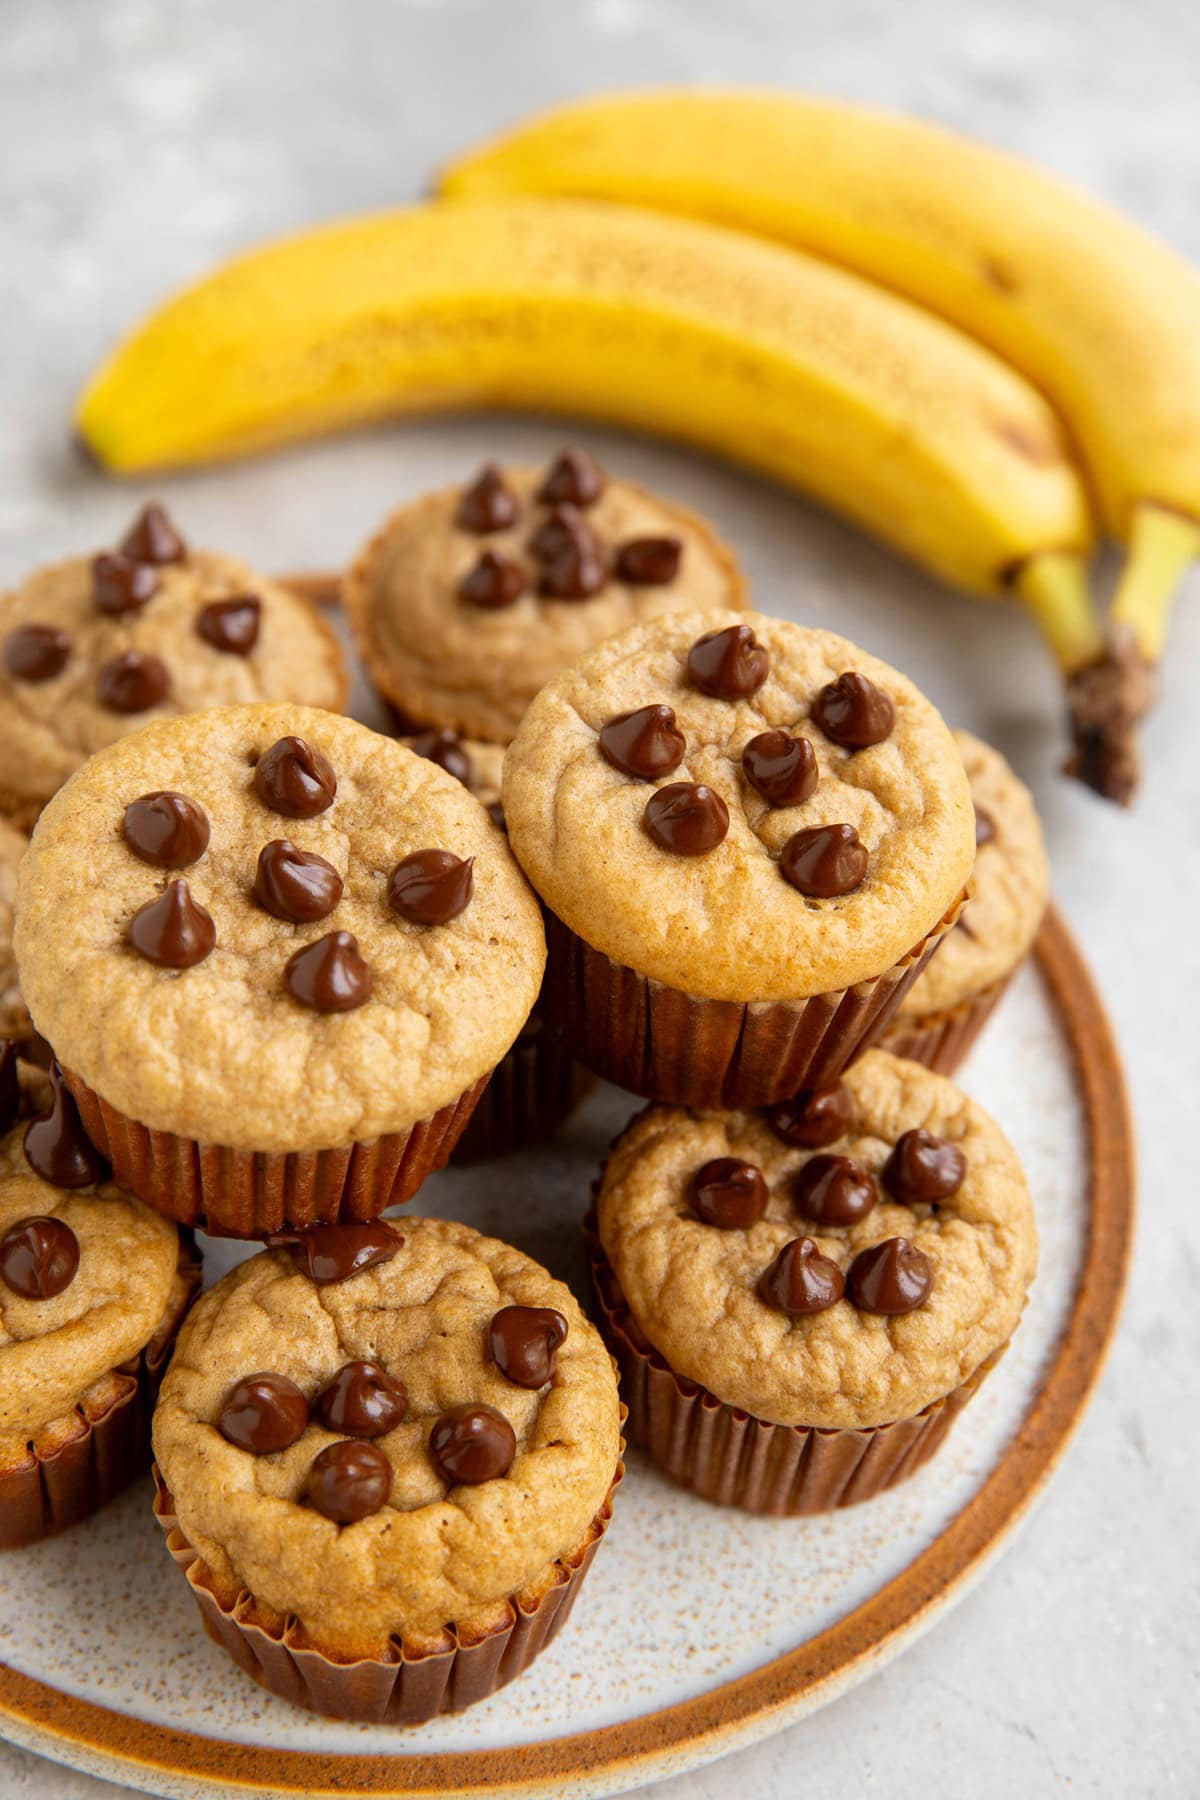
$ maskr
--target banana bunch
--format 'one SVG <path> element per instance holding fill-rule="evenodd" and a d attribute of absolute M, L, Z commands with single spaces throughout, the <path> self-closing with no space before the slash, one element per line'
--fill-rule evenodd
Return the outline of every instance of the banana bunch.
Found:
<path fill-rule="evenodd" d="M 79 435 L 102 462 L 121 472 L 229 456 L 384 415 L 489 405 L 580 413 L 654 431 L 728 455 L 804 491 L 861 524 L 956 588 L 1023 601 L 1047 639 L 1069 686 L 1081 776 L 1112 798 L 1129 799 L 1137 776 L 1132 728 L 1148 704 L 1173 582 L 1200 539 L 1188 516 L 1189 394 L 1200 416 L 1200 343 L 1185 342 L 1183 288 L 1197 279 L 1127 227 L 1090 208 L 1093 237 L 1132 232 L 1142 264 L 1121 276 L 1127 296 L 1151 252 L 1170 267 L 1183 345 L 1169 384 L 1148 385 L 1163 335 L 1102 324 L 1099 276 L 1057 266 L 1080 261 L 1088 232 L 1055 232 L 1053 203 L 1070 218 L 1088 209 L 1031 171 L 904 121 L 766 96 L 651 95 L 572 106 L 455 165 L 443 179 L 448 200 L 325 226 L 240 256 L 151 315 L 96 373 L 77 407 Z M 1132 538 L 1132 554 L 1107 639 L 1093 612 L 1086 568 L 1094 546 L 1093 493 L 1109 529 Z M 934 137 L 923 161 L 900 143 L 855 149 L 857 132 Z M 955 169 L 959 155 L 998 165 L 991 183 Z M 1043 197 L 1018 234 L 1026 200 L 1010 190 L 1022 183 Z M 991 329 L 991 313 L 1022 315 L 1021 328 Z M 1071 443 L 1085 452 L 1087 483 L 1074 464 Z M 1123 389 L 1124 434 L 1119 433 L 1114 390 Z M 1067 329 L 1090 332 L 1088 358 Z"/>
<path fill-rule="evenodd" d="M 1083 634 L 1063 645 L 1077 745 L 1074 772 L 1111 798 L 1128 801 L 1138 778 L 1133 728 L 1151 702 L 1171 605 L 1181 573 L 1200 553 L 1200 274 L 1137 226 L 1030 165 L 917 120 L 834 101 L 764 92 L 679 91 L 609 96 L 564 107 L 459 160 L 444 173 L 440 190 L 448 196 L 577 195 L 629 202 L 723 224 L 824 258 L 926 308 L 996 352 L 1044 393 L 1069 432 L 1105 530 L 1129 549 L 1101 649 L 1072 668 Z"/>

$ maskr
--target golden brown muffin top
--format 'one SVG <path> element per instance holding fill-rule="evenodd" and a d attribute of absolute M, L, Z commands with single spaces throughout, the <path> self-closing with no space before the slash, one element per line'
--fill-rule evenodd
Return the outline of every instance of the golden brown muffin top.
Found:
<path fill-rule="evenodd" d="M 113 554 L 77 557 L 38 570 L 0 600 L 0 810 L 27 824 L 84 759 L 156 717 L 182 714 L 209 707 L 276 699 L 340 710 L 348 692 L 344 661 L 336 637 L 312 605 L 234 557 L 181 545 L 181 560 L 155 563 L 117 556 L 115 571 L 104 572 Z"/>
<path fill-rule="evenodd" d="M 568 1289 L 520 1251 L 458 1223 L 404 1215 L 395 1254 L 345 1279 L 317 1286 L 292 1251 L 272 1249 L 242 1264 L 199 1301 L 182 1331 L 154 1421 L 155 1453 L 183 1531 L 226 1591 L 244 1585 L 266 1608 L 296 1616 L 321 1647 L 345 1654 L 380 1655 L 391 1637 L 434 1638 L 447 1626 L 487 1617 L 584 1541 L 614 1479 L 619 1447 L 618 1395 L 610 1358 Z M 237 1382 L 262 1371 L 288 1378 L 303 1395 L 288 1447 L 259 1454 L 228 1439 L 220 1426 Z M 541 1386 L 520 1386 L 498 1367 L 490 1348 L 492 1320 L 509 1306 L 550 1309 L 566 1324 Z M 319 1396 L 348 1363 L 371 1360 L 403 1388 L 403 1402 L 374 1437 L 328 1426 Z M 485 1479 L 454 1481 L 434 1457 L 438 1424 L 455 1407 L 493 1408 L 512 1429 L 506 1449 Z M 382 1459 L 383 1491 L 365 1495 L 361 1515 L 343 1523 L 317 1509 L 309 1485 L 317 1456 L 348 1437 Z"/>
<path fill-rule="evenodd" d="M 545 953 L 540 911 L 501 833 L 465 787 L 426 759 L 344 717 L 295 706 L 229 708 L 155 722 L 92 759 L 45 809 L 22 867 L 15 938 L 22 986 L 32 1016 L 63 1062 L 113 1106 L 144 1124 L 205 1142 L 269 1152 L 339 1147 L 405 1128 L 453 1101 L 498 1062 L 524 1024 L 540 986 Z M 144 837 L 169 824 L 140 803 L 165 792 L 186 816 L 168 845 L 169 867 L 135 853 L 129 833 Z M 449 874 L 427 882 L 413 863 L 446 863 Z M 264 895 L 264 862 L 274 870 Z"/>
<path fill-rule="evenodd" d="M 880 975 L 921 941 L 960 896 L 974 857 L 972 809 L 961 758 L 939 714 L 906 677 L 840 637 L 755 613 L 677 614 L 634 627 L 592 651 L 542 691 L 529 710 L 505 761 L 503 801 L 512 848 L 544 901 L 577 935 L 618 963 L 695 996 L 736 1001 L 799 999 Z M 746 770 L 769 733 L 803 749 L 813 784 L 807 797 L 776 803 L 753 784 Z M 650 813 L 686 785 L 706 790 L 699 829 L 717 819 L 714 848 L 683 854 L 650 834 Z M 652 706 L 670 710 L 650 747 L 662 772 L 641 774 L 613 764 L 604 746 L 614 720 Z M 791 856 L 805 843 L 816 846 L 819 876 L 837 874 L 842 891 L 823 895 L 799 866 L 803 889 L 784 877 Z M 830 712 L 852 675 L 849 730 L 880 739 L 855 749 L 833 739 L 817 715 L 840 731 Z M 725 676 L 702 691 L 691 671 L 710 669 L 725 646 Z"/>
<path fill-rule="evenodd" d="M 639 1116 L 617 1143 L 606 1165 L 597 1201 L 599 1236 L 637 1325 L 675 1371 L 756 1417 L 787 1426 L 871 1427 L 914 1415 L 959 1386 L 1011 1336 L 1035 1271 L 1037 1243 L 1030 1195 L 1017 1157 L 992 1119 L 943 1077 L 875 1050 L 857 1061 L 843 1077 L 843 1121 L 819 1144 L 793 1148 L 778 1133 L 789 1125 L 787 1109 L 723 1114 L 654 1106 Z M 909 1310 L 884 1314 L 857 1303 L 851 1270 L 859 1253 L 901 1237 L 918 1253 L 907 1292 L 883 1292 L 883 1299 L 911 1299 L 928 1275 L 925 1296 Z M 695 1182 L 699 1171 L 725 1157 L 752 1166 L 765 1184 L 760 1217 L 731 1227 L 705 1222 Z M 837 1271 L 809 1262 L 809 1288 L 826 1284 L 822 1309 L 792 1316 L 764 1294 L 763 1284 L 785 1246 L 805 1238 Z M 915 1199 L 890 1160 L 905 1134 L 920 1130 L 939 1139 L 934 1165 L 963 1159 L 958 1184 L 936 1199 Z M 821 1192 L 819 1157 L 849 1158 L 857 1169 L 838 1172 Z M 917 1170 L 925 1194 L 938 1193 L 937 1180 Z M 731 1201 L 740 1210 L 748 1176 Z"/>
<path fill-rule="evenodd" d="M 567 504 L 567 528 L 585 552 L 567 565 L 533 548 L 555 508 L 537 495 L 557 467 L 496 470 L 504 499 L 497 503 L 493 487 L 472 511 L 476 484 L 442 490 L 399 507 L 363 551 L 346 580 L 346 606 L 369 673 L 382 694 L 412 718 L 501 744 L 510 742 L 526 708 L 540 688 L 596 643 L 634 623 L 673 610 L 738 606 L 744 587 L 731 552 L 698 516 L 626 482 L 601 477 L 597 497 Z M 632 572 L 670 578 L 632 580 L 629 546 L 667 539 L 679 548 L 633 561 Z M 479 579 L 497 603 L 482 603 L 464 597 L 461 584 Z M 597 586 L 577 596 L 540 591 L 545 584 Z M 589 493 L 569 480 L 554 491 Z M 510 522 L 482 528 L 494 516 Z M 582 560 L 582 583 L 571 580 Z"/>

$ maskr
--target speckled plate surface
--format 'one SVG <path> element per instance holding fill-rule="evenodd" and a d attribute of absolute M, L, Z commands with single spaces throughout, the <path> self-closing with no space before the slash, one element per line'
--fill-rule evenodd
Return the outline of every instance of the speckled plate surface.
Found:
<path fill-rule="evenodd" d="M 527 1676 L 471 1711 L 412 1731 L 321 1721 L 257 1689 L 206 1636 L 150 1512 L 150 1482 L 63 1538 L 0 1557 L 0 1736 L 69 1764 L 161 1795 L 606 1796 L 688 1768 L 803 1716 L 880 1667 L 961 1598 L 1011 1536 L 1063 1452 L 1100 1370 L 1120 1303 L 1132 1228 L 1134 1170 L 1123 1075 L 1102 1006 L 1069 932 L 1052 910 L 1039 939 L 1037 962 L 1021 973 L 959 1078 L 1008 1131 L 1031 1177 L 1041 1240 L 1039 1275 L 1015 1341 L 930 1466 L 895 1492 L 828 1518 L 775 1522 L 709 1506 L 675 1488 L 633 1451 L 612 1524 L 568 1625 Z M 508 1239 L 587 1293 L 579 1228 L 593 1177 L 611 1139 L 641 1102 L 602 1087 L 551 1146 L 481 1167 L 434 1176 L 412 1209 L 449 1215 Z M 249 1249 L 202 1239 L 210 1282 Z M 352 709 L 368 723 L 383 724 L 361 686 Z M 330 582 L 303 584 L 328 599 Z"/>

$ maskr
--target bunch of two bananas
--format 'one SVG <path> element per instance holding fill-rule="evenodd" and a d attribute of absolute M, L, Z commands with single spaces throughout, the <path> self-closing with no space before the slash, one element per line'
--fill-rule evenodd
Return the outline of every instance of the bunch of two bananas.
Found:
<path fill-rule="evenodd" d="M 764 93 L 654 92 L 576 103 L 533 121 L 449 167 L 438 202 L 319 228 L 238 258 L 152 315 L 97 373 L 79 404 L 78 429 L 100 460 L 122 472 L 225 456 L 382 415 L 474 406 L 536 407 L 606 418 L 715 449 L 792 484 L 864 525 L 954 587 L 1024 601 L 1064 671 L 1075 742 L 1072 771 L 1109 798 L 1128 802 L 1138 782 L 1135 726 L 1149 704 L 1179 574 L 1200 550 L 1200 275 L 1132 224 L 1024 163 L 916 121 L 835 102 Z M 1106 626 L 1096 618 L 1087 568 L 1100 531 L 1130 547 Z"/>

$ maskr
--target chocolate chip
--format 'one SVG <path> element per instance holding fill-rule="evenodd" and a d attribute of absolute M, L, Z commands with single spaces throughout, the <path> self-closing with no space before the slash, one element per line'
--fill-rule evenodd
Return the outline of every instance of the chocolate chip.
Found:
<path fill-rule="evenodd" d="M 489 1405 L 468 1403 L 454 1407 L 441 1416 L 432 1428 L 429 1441 L 430 1455 L 439 1474 L 449 1485 L 478 1484 L 505 1475 L 511 1466 L 516 1450 L 516 1437 L 512 1426 L 504 1415 Z"/>
<path fill-rule="evenodd" d="M 144 861 L 156 867 L 179 869 L 189 866 L 202 856 L 211 839 L 208 817 L 199 805 L 186 796 L 169 790 L 154 790 L 127 804 L 123 819 L 124 837 L 131 850 Z"/>
<path fill-rule="evenodd" d="M 169 564 L 186 560 L 187 546 L 161 504 L 152 502 L 144 507 L 120 545 L 122 555 L 138 562 L 150 564 Z"/>
<path fill-rule="evenodd" d="M 915 1204 L 939 1202 L 953 1195 L 961 1185 L 967 1169 L 966 1158 L 958 1146 L 939 1138 L 923 1127 L 906 1131 L 897 1141 L 883 1169 L 882 1181 L 889 1194 L 902 1203 Z"/>
<path fill-rule="evenodd" d="M 812 708 L 812 717 L 829 739 L 852 750 L 868 747 L 885 740 L 894 727 L 895 711 L 891 698 L 870 679 L 855 672 L 847 672 L 821 690 Z"/>
<path fill-rule="evenodd" d="M 836 1262 L 822 1254 L 815 1240 L 806 1236 L 795 1239 L 784 1245 L 773 1262 L 760 1278 L 758 1292 L 767 1304 L 791 1317 L 802 1317 L 826 1310 L 842 1298 L 845 1284 L 842 1273 Z"/>
<path fill-rule="evenodd" d="M 261 601 L 253 594 L 242 594 L 206 604 L 197 614 L 196 627 L 198 634 L 215 649 L 223 653 L 247 656 L 258 642 L 261 623 Z"/>
<path fill-rule="evenodd" d="M 226 1440 L 238 1448 L 255 1455 L 277 1453 L 290 1447 L 302 1437 L 309 1424 L 309 1403 L 303 1391 L 289 1378 L 274 1372 L 260 1372 L 242 1379 L 228 1392 L 216 1421 L 217 1429 Z"/>
<path fill-rule="evenodd" d="M 77 1106 L 64 1081 L 59 1063 L 52 1061 L 47 1072 L 51 1088 L 51 1104 L 48 1112 L 32 1120 L 26 1128 L 23 1143 L 25 1158 L 34 1173 L 54 1187 L 73 1190 L 97 1184 L 107 1179 L 110 1167 L 84 1132 Z"/>
<path fill-rule="evenodd" d="M 567 502 L 580 507 L 586 507 L 594 503 L 603 492 L 606 478 L 599 464 L 585 451 L 567 448 L 560 453 L 545 475 L 536 496 L 540 502 L 548 504 Z"/>
<path fill-rule="evenodd" d="M 601 728 L 598 740 L 600 750 L 610 764 L 623 773 L 645 780 L 656 780 L 678 767 L 686 752 L 686 738 L 677 725 L 673 709 L 665 704 L 654 704 L 614 716 Z"/>
<path fill-rule="evenodd" d="M 286 1248 L 314 1283 L 325 1285 L 342 1282 L 370 1267 L 389 1261 L 404 1243 L 404 1237 L 384 1219 L 360 1223 L 315 1226 L 301 1230 L 270 1234 L 266 1241 L 271 1248 Z"/>
<path fill-rule="evenodd" d="M 666 585 L 672 582 L 678 574 L 683 552 L 683 542 L 673 535 L 643 537 L 630 540 L 619 549 L 616 561 L 616 572 L 618 579 L 630 585 L 649 586 Z"/>
<path fill-rule="evenodd" d="M 333 803 L 337 790 L 337 779 L 327 757 L 298 736 L 285 736 L 273 744 L 258 761 L 254 774 L 254 786 L 260 800 L 275 812 L 291 818 L 311 818 L 328 809 Z"/>
<path fill-rule="evenodd" d="M 100 669 L 97 680 L 97 694 L 101 704 L 112 711 L 124 714 L 134 714 L 146 711 L 164 701 L 170 689 L 170 677 L 165 663 L 156 654 L 130 649 L 109 660 Z"/>
<path fill-rule="evenodd" d="M 557 506 L 530 541 L 530 553 L 544 565 L 539 587 L 541 592 L 552 597 L 576 599 L 589 597 L 604 587 L 608 578 L 608 571 L 597 540 L 583 516 L 571 505 Z"/>
<path fill-rule="evenodd" d="M 446 728 L 427 732 L 409 739 L 408 747 L 414 754 L 439 766 L 465 786 L 472 787 L 473 769 L 469 754 L 463 746 L 457 732 Z"/>
<path fill-rule="evenodd" d="M 321 1013 L 341 1013 L 354 1010 L 367 1002 L 371 996 L 373 981 L 371 967 L 360 954 L 356 937 L 349 932 L 336 930 L 294 952 L 285 967 L 285 979 L 288 989 L 297 1000 Z"/>
<path fill-rule="evenodd" d="M 816 758 L 811 741 L 801 736 L 793 736 L 782 730 L 771 730 L 757 735 L 747 743 L 742 754 L 742 767 L 751 785 L 772 807 L 796 806 L 808 799 L 816 789 L 819 777 Z"/>
<path fill-rule="evenodd" d="M 501 800 L 497 800 L 489 803 L 486 809 L 491 820 L 501 831 L 507 832 L 507 823 Z"/>
<path fill-rule="evenodd" d="M 13 1040 L 0 1040 L 0 1136 L 6 1134 L 19 1119 L 21 1105 L 21 1094 L 19 1078 L 17 1048 Z"/>
<path fill-rule="evenodd" d="M 512 558 L 492 549 L 484 549 L 474 566 L 459 582 L 457 591 L 460 598 L 470 604 L 483 608 L 499 609 L 512 605 L 525 591 L 528 584 L 525 570 Z"/>
<path fill-rule="evenodd" d="M 444 924 L 461 914 L 469 903 L 474 893 L 473 858 L 462 859 L 445 850 L 429 848 L 416 851 L 402 859 L 393 870 L 388 881 L 388 901 L 393 910 L 409 922 L 426 925 Z"/>
<path fill-rule="evenodd" d="M 858 888 L 866 876 L 869 858 L 866 848 L 860 843 L 856 829 L 848 824 L 835 824 L 800 829 L 787 841 L 781 854 L 780 867 L 784 878 L 801 893 L 809 897 L 828 898 L 846 894 Z"/>
<path fill-rule="evenodd" d="M 138 909 L 129 921 L 128 940 L 145 959 L 160 967 L 182 970 L 196 966 L 210 954 L 216 944 L 216 928 L 211 915 L 192 899 L 187 881 L 179 877 L 169 883 L 164 892 Z"/>
<path fill-rule="evenodd" d="M 565 1317 L 555 1309 L 510 1305 L 495 1313 L 489 1328 L 489 1346 L 492 1360 L 503 1375 L 514 1384 L 527 1389 L 539 1389 L 552 1378 L 557 1350 L 567 1338 L 568 1326 Z"/>
<path fill-rule="evenodd" d="M 529 540 L 527 548 L 532 556 L 541 563 L 549 562 L 574 547 L 598 551 L 598 541 L 590 526 L 576 507 L 568 503 L 554 507 Z"/>
<path fill-rule="evenodd" d="M 731 1156 L 709 1160 L 693 1174 L 688 1187 L 688 1199 L 692 1211 L 703 1223 L 724 1230 L 747 1229 L 763 1217 L 768 1203 L 768 1187 L 762 1172 L 755 1164 Z"/>
<path fill-rule="evenodd" d="M 801 1092 L 789 1099 L 770 1105 L 766 1110 L 766 1120 L 773 1132 L 792 1148 L 818 1148 L 833 1142 L 850 1128 L 854 1114 L 853 1102 L 848 1089 L 842 1083 L 832 1087 Z"/>
<path fill-rule="evenodd" d="M 399 1425 L 406 1416 L 408 1402 L 406 1388 L 379 1363 L 371 1360 L 355 1360 L 345 1364 L 317 1396 L 315 1407 L 320 1420 L 329 1430 L 355 1436 L 372 1438 L 384 1435 Z"/>
<path fill-rule="evenodd" d="M 463 492 L 456 513 L 456 522 L 461 529 L 480 536 L 505 529 L 513 524 L 517 516 L 517 501 L 494 461 L 483 466 L 473 481 Z"/>
<path fill-rule="evenodd" d="M 305 1492 L 309 1504 L 325 1517 L 340 1525 L 352 1524 L 379 1511 L 390 1497 L 393 1470 L 385 1454 L 375 1444 L 347 1440 L 327 1446 L 315 1459 L 308 1474 Z"/>
<path fill-rule="evenodd" d="M 764 684 L 769 670 L 768 650 L 759 645 L 755 633 L 748 625 L 738 624 L 705 634 L 692 645 L 687 658 L 687 672 L 693 686 L 710 697 L 732 701 L 750 697 Z"/>
<path fill-rule="evenodd" d="M 150 564 L 133 560 L 119 553 L 99 554 L 92 563 L 94 605 L 103 615 L 116 616 L 139 611 L 155 596 L 160 586 L 160 577 Z"/>
<path fill-rule="evenodd" d="M 67 632 L 57 627 L 35 623 L 19 627 L 5 637 L 3 651 L 4 665 L 8 673 L 18 679 L 31 683 L 40 683 L 54 678 L 62 672 L 70 656 L 71 638 Z"/>
<path fill-rule="evenodd" d="M 729 829 L 729 813 L 724 800 L 708 785 L 677 781 L 657 790 L 650 797 L 642 815 L 645 828 L 659 848 L 681 855 L 694 856 L 709 853 L 723 842 Z"/>
<path fill-rule="evenodd" d="M 258 905 L 278 919 L 305 924 L 324 918 L 338 905 L 343 893 L 343 880 L 335 868 L 319 854 L 301 851 L 289 839 L 271 840 L 260 852 L 253 891 Z"/>
<path fill-rule="evenodd" d="M 798 1210 L 816 1223 L 827 1226 L 849 1226 L 867 1216 L 879 1202 L 879 1191 L 874 1177 L 850 1157 L 826 1153 L 813 1156 L 798 1172 L 793 1187 L 793 1197 Z"/>
<path fill-rule="evenodd" d="M 929 1258 L 906 1237 L 892 1237 L 860 1252 L 851 1265 L 847 1279 L 848 1296 L 860 1310 L 891 1316 L 907 1313 L 918 1307 L 925 1301 L 932 1287 L 933 1271 Z"/>
<path fill-rule="evenodd" d="M 18 1221 L 0 1236 L 0 1276 L 11 1291 L 28 1300 L 50 1299 L 62 1293 L 74 1279 L 79 1263 L 79 1245 L 75 1234 L 65 1222 L 53 1216 L 35 1216 Z"/>
<path fill-rule="evenodd" d="M 975 843 L 977 849 L 983 845 L 994 840 L 997 834 L 995 822 L 992 816 L 985 809 L 975 807 Z"/>

